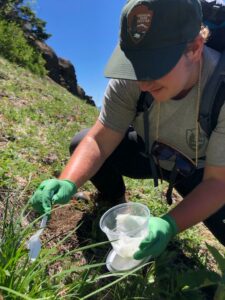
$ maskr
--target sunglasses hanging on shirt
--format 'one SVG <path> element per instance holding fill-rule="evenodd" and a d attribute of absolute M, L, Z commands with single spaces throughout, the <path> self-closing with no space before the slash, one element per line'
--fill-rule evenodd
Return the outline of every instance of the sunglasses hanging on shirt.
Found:
<path fill-rule="evenodd" d="M 189 158 L 184 154 L 171 146 L 167 144 L 157 141 L 155 141 L 152 146 L 151 153 L 159 163 L 160 160 L 164 160 L 168 161 L 171 159 L 175 158 L 175 162 L 176 170 L 182 175 L 186 177 L 187 176 L 192 175 L 196 168 L 194 161 Z"/>
<path fill-rule="evenodd" d="M 172 161 L 174 164 L 173 168 L 171 172 L 168 190 L 167 191 L 166 196 L 168 204 L 172 204 L 172 191 L 175 180 L 178 173 L 185 177 L 192 175 L 196 169 L 195 163 L 189 158 L 184 154 L 178 150 L 167 144 L 163 143 L 159 141 L 155 141 L 152 146 L 151 151 L 152 156 L 154 157 L 156 161 L 158 166 L 160 167 L 160 161 Z"/>

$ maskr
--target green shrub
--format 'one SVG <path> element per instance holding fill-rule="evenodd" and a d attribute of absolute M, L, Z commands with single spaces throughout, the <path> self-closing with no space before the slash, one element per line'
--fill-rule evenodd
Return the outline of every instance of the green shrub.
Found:
<path fill-rule="evenodd" d="M 21 28 L 16 24 L 12 22 L 8 22 L 4 20 L 0 20 L 0 54 L 10 61 L 17 64 L 21 66 L 30 69 L 34 73 L 41 76 L 45 75 L 47 71 L 44 66 L 45 62 L 40 53 L 39 53 L 31 46 L 28 43 Z"/>

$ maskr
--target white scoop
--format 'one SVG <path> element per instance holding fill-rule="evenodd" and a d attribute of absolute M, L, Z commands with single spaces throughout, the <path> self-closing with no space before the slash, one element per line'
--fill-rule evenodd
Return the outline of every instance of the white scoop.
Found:
<path fill-rule="evenodd" d="M 44 216 L 41 221 L 40 228 L 34 235 L 32 235 L 27 243 L 27 247 L 30 251 L 29 252 L 29 257 L 31 261 L 35 261 L 38 256 L 41 249 L 41 243 L 39 238 L 43 231 L 46 226 L 47 221 L 48 217 L 46 216 Z"/>

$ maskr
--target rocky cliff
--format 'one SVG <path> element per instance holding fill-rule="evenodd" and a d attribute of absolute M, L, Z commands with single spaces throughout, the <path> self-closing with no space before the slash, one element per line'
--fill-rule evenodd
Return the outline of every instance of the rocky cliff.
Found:
<path fill-rule="evenodd" d="M 64 87 L 70 92 L 74 95 L 78 96 L 79 98 L 83 99 L 89 104 L 95 106 L 95 103 L 91 96 L 86 95 L 85 90 L 84 92 L 83 88 L 78 85 L 77 80 L 75 69 L 71 62 L 70 61 L 60 57 L 58 57 L 54 50 L 45 43 L 40 41 L 35 40 L 35 45 L 42 54 L 44 59 L 46 60 L 46 64 L 45 66 L 48 71 L 48 75 L 49 77 L 60 85 Z"/>

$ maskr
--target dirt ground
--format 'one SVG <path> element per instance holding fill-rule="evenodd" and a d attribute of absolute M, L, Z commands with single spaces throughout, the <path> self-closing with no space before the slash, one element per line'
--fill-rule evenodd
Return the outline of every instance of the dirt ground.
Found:
<path fill-rule="evenodd" d="M 47 247 L 53 247 L 57 245 L 60 240 L 64 239 L 68 235 L 67 239 L 57 247 L 61 254 L 75 249 L 84 246 L 104 241 L 106 241 L 106 237 L 104 233 L 100 230 L 99 224 L 99 220 L 102 215 L 96 209 L 93 204 L 80 202 L 73 198 L 68 205 L 59 207 L 56 210 L 52 212 L 51 218 L 49 222 L 47 227 L 42 236 L 42 241 L 46 243 Z M 99 252 L 95 249 L 91 249 L 87 255 L 87 251 L 85 251 L 85 254 L 81 252 L 76 253 L 75 257 L 76 261 L 78 259 L 80 264 L 88 263 L 89 261 L 98 260 L 98 258 L 102 259 L 102 257 L 97 257 L 103 255 L 101 251 Z"/>
<path fill-rule="evenodd" d="M 52 216 L 47 228 L 44 233 L 42 239 L 46 241 L 47 240 L 48 247 L 52 247 L 56 245 L 58 241 L 62 240 L 68 233 L 73 232 L 71 236 L 66 241 L 60 245 L 58 250 L 63 253 L 85 245 L 90 245 L 94 243 L 105 241 L 107 240 L 106 235 L 99 229 L 99 220 L 103 212 L 102 212 L 95 207 L 93 203 L 86 203 L 78 202 L 75 198 L 67 206 L 57 208 L 57 210 L 52 213 Z M 217 249 L 224 252 L 224 247 L 219 243 L 205 226 L 202 222 L 201 224 L 196 225 L 200 235 L 204 238 L 205 241 L 212 245 L 216 246 Z M 102 260 L 102 258 L 106 253 L 98 250 L 97 248 L 93 250 L 89 251 L 89 255 L 86 252 L 84 256 L 82 252 L 76 255 L 76 259 L 79 259 L 81 264 L 86 263 L 90 260 Z M 178 194 L 175 194 L 174 197 L 178 203 L 181 200 Z M 213 269 L 215 269 L 213 259 L 210 264 Z M 202 252 L 206 251 L 205 247 L 203 247 Z"/>
<path fill-rule="evenodd" d="M 59 253 L 67 252 L 81 246 L 88 245 L 98 242 L 106 241 L 107 239 L 104 233 L 99 229 L 99 222 L 101 215 L 105 212 L 107 208 L 100 209 L 100 207 L 96 207 L 94 203 L 90 200 L 89 202 L 82 201 L 78 201 L 74 197 L 67 205 L 58 207 L 52 212 L 50 221 L 48 222 L 47 227 L 41 237 L 43 244 L 50 248 L 55 246 L 68 235 L 71 234 L 65 241 L 58 246 Z M 196 227 L 203 239 L 210 244 L 215 246 L 218 250 L 224 253 L 224 246 L 219 243 L 214 237 L 209 230 L 205 227 L 203 223 L 199 223 Z M 9 192 L 2 189 L 0 191 L 0 218 L 3 217 L 5 195 Z M 177 203 L 182 200 L 179 194 L 175 193 L 173 197 Z M 23 199 L 18 199 L 17 196 L 18 206 L 22 207 Z M 33 220 L 35 216 L 31 214 L 30 218 L 27 221 L 27 225 Z M 12 204 L 15 200 L 15 196 L 12 192 L 9 198 L 12 198 Z M 82 262 L 85 262 L 85 257 L 84 259 L 80 253 Z M 96 256 L 96 251 L 94 251 L 92 256 Z"/>

